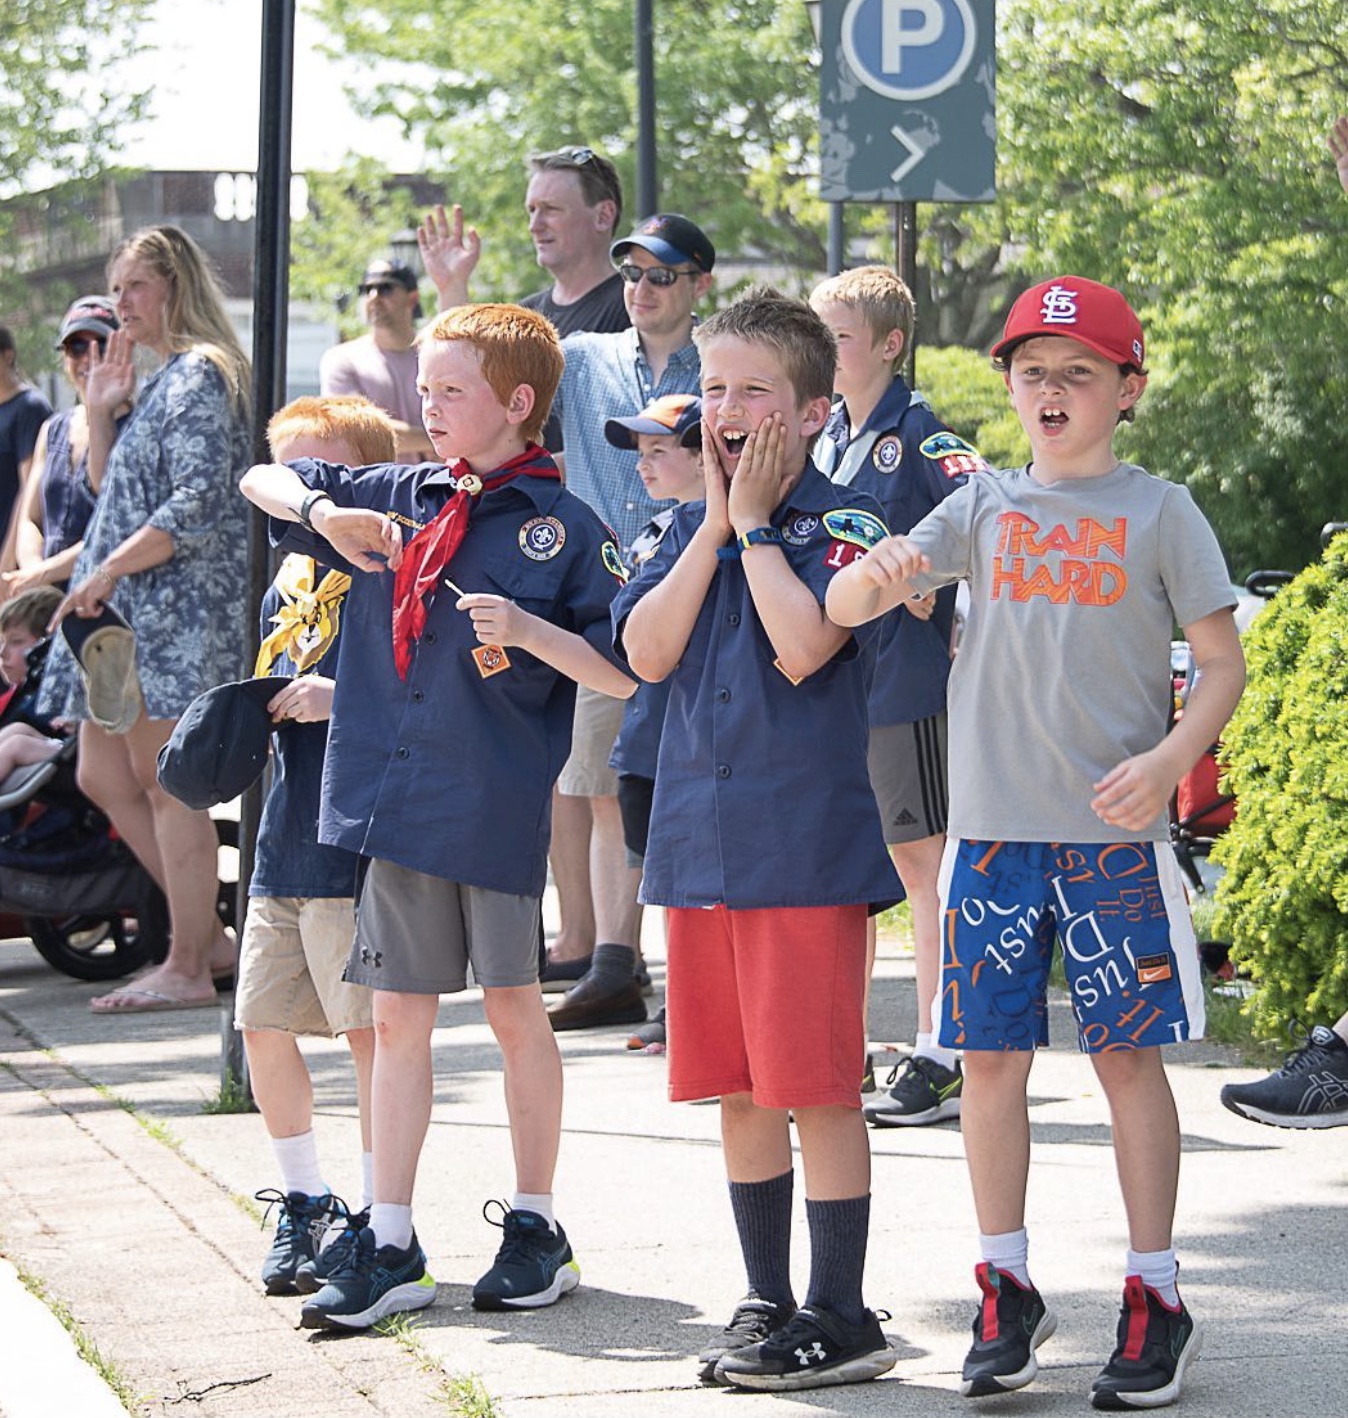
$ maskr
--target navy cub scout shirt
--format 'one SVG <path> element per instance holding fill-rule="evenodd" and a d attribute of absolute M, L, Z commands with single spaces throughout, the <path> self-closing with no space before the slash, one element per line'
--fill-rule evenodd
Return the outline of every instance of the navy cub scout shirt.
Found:
<path fill-rule="evenodd" d="M 393 573 L 355 573 L 347 596 L 322 794 L 319 840 L 455 882 L 519 895 L 541 896 L 545 886 L 552 786 L 570 750 L 575 683 L 517 646 L 498 653 L 478 643 L 468 614 L 454 609 L 458 596 L 443 585 L 437 588 L 405 682 L 395 669 L 391 632 Z M 624 576 L 618 549 L 600 518 L 556 481 L 524 477 L 476 499 L 469 530 L 445 572 L 462 590 L 506 596 L 530 613 L 582 636 L 611 662 L 621 664 L 611 646 L 609 605 Z M 328 492 L 340 507 L 370 509 L 390 516 L 407 540 L 436 516 L 455 489 L 452 475 L 442 466 L 383 465 L 352 470 L 318 461 L 300 460 L 291 465 L 307 486 Z M 328 543 L 298 524 L 272 519 L 272 540 L 281 547 L 337 560 Z"/>
<path fill-rule="evenodd" d="M 880 504 L 891 533 L 906 535 L 935 507 L 966 482 L 970 472 L 986 471 L 986 464 L 970 445 L 948 430 L 920 395 L 915 395 L 901 376 L 896 377 L 860 430 L 851 430 L 844 401 L 837 401 L 814 451 L 815 463 L 836 482 L 873 496 Z M 934 612 L 926 622 L 902 609 L 881 618 L 876 671 L 868 699 L 872 726 L 912 723 L 944 711 L 951 660 L 950 652 L 955 606 L 955 586 L 938 591 Z"/>
<path fill-rule="evenodd" d="M 740 560 L 719 563 L 680 663 L 673 673 L 660 747 L 641 900 L 676 907 L 726 906 L 734 910 L 866 903 L 876 909 L 902 898 L 868 775 L 866 693 L 877 621 L 858 628 L 832 660 L 796 685 L 777 667 L 775 651 L 757 615 Z M 885 534 L 875 501 L 836 486 L 810 465 L 773 517 L 789 565 L 822 605 L 831 576 Z M 663 581 L 705 516 L 704 502 L 680 505 L 659 548 L 612 604 L 615 641 L 621 649 L 624 624 L 634 605 Z"/>

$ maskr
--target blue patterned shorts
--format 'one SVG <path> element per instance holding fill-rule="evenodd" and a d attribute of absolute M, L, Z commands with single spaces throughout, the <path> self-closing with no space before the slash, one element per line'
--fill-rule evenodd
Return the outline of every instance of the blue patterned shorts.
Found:
<path fill-rule="evenodd" d="M 1060 943 L 1082 1050 L 1089 1053 L 1173 1043 L 1202 1037 L 1205 1018 L 1197 950 L 1179 868 L 1167 846 L 1150 842 L 1100 843 L 981 842 L 953 838 L 947 845 L 941 868 L 942 954 L 939 999 L 939 1040 L 944 1047 L 977 1050 L 1025 1050 L 1048 1044 L 1047 985 L 1055 941 Z"/>

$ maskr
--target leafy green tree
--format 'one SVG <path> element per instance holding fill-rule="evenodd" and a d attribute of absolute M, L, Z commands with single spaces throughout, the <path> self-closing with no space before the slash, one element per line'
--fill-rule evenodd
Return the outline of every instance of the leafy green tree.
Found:
<path fill-rule="evenodd" d="M 40 199 L 28 199 L 27 194 L 60 182 L 70 196 L 70 185 L 102 173 L 117 149 L 121 133 L 142 113 L 146 95 L 126 93 L 116 67 L 134 49 L 148 0 L 6 0 L 0 8 L 0 254 L 0 308 L 18 314 L 20 344 L 41 345 L 35 331 L 24 330 L 43 312 L 27 311 L 22 272 L 32 261 L 31 243 L 41 241 Z M 17 234 L 25 229 L 38 234 L 21 241 Z"/>
<path fill-rule="evenodd" d="M 1250 1007 L 1257 1030 L 1271 1039 L 1292 1019 L 1335 1021 L 1348 1007 L 1348 851 L 1348 657 L 1344 652 L 1348 620 L 1348 537 L 1339 536 L 1321 562 L 1305 570 L 1262 611 L 1245 636 L 1249 685 L 1224 737 L 1225 781 L 1238 800 L 1236 820 L 1214 847 L 1214 858 L 1227 869 L 1217 888 L 1215 929 L 1233 944 L 1233 958 L 1248 969 L 1259 986 Z"/>

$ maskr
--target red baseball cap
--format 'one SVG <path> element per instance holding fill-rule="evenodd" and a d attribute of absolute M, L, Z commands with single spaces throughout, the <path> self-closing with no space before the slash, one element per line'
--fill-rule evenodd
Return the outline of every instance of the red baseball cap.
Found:
<path fill-rule="evenodd" d="M 1128 365 L 1144 373 L 1145 339 L 1140 321 L 1122 294 L 1110 287 L 1082 277 L 1066 275 L 1047 280 L 1027 290 L 1012 305 L 1001 340 L 992 348 L 993 359 L 1005 358 L 1020 343 L 1038 336 L 1065 336 L 1076 339 L 1118 365 Z"/>

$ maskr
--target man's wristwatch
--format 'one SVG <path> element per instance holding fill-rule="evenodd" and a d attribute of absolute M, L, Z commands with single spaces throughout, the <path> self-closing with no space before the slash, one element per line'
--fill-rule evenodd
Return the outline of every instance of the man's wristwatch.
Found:
<path fill-rule="evenodd" d="M 314 490 L 307 493 L 299 505 L 298 514 L 300 523 L 309 531 L 315 532 L 311 518 L 312 510 L 316 503 L 323 500 L 332 501 L 331 495 L 322 490 Z"/>

